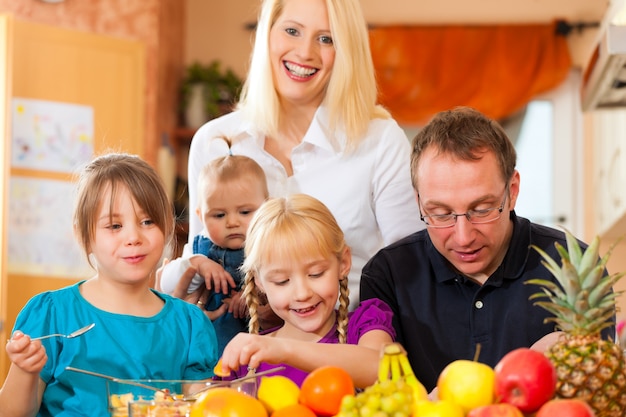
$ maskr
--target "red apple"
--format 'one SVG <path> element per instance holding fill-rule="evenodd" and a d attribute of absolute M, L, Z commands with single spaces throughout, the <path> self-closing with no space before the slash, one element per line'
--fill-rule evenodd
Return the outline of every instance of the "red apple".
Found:
<path fill-rule="evenodd" d="M 555 368 L 548 358 L 543 353 L 527 348 L 518 348 L 506 354 L 494 368 L 495 374 L 495 395 L 498 402 L 508 403 L 515 406 L 524 413 L 531 413 L 537 410 L 545 403 L 553 397 L 556 389 L 557 378 Z"/>
<path fill-rule="evenodd" d="M 595 414 L 590 406 L 585 401 L 578 399 L 554 399 L 547 402 L 540 408 L 535 417 L 594 417 Z"/>
<path fill-rule="evenodd" d="M 524 417 L 523 413 L 519 409 L 513 405 L 506 403 L 498 403 L 500 404 L 495 404 L 483 406 L 473 409 L 467 414 L 467 417 Z"/>

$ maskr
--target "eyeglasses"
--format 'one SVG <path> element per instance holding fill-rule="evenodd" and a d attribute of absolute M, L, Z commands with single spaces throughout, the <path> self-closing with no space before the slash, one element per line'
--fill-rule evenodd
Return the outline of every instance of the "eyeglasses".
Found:
<path fill-rule="evenodd" d="M 437 228 L 447 228 L 455 225 L 458 217 L 465 216 L 468 221 L 473 224 L 482 224 L 492 222 L 500 218 L 508 195 L 508 186 L 506 186 L 504 195 L 501 206 L 478 210 L 468 210 L 467 212 L 458 214 L 454 213 L 431 215 L 423 215 L 420 208 L 420 218 L 428 227 Z"/>

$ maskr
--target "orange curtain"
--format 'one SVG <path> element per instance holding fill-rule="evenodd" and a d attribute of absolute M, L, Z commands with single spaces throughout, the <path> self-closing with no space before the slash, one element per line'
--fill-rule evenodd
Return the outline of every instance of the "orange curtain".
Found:
<path fill-rule="evenodd" d="M 493 119 L 500 120 L 522 109 L 534 96 L 558 86 L 566 77 L 571 65 L 571 61 L 565 36 L 556 34 L 556 23 L 543 25 L 392 27 L 375 27 L 370 30 L 370 40 L 377 79 L 380 89 L 380 101 L 400 123 L 411 125 L 423 125 L 437 112 L 461 105 L 474 107 Z"/>

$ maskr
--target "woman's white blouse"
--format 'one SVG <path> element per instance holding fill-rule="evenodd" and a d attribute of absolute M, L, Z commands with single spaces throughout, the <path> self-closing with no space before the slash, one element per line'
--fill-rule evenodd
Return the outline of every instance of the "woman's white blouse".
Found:
<path fill-rule="evenodd" d="M 393 119 L 376 119 L 371 122 L 366 136 L 355 151 L 345 151 L 345 137 L 331 138 L 327 134 L 328 119 L 325 108 L 320 106 L 301 144 L 293 149 L 291 156 L 293 175 L 289 177 L 281 163 L 264 150 L 264 137 L 243 120 L 240 112 L 236 111 L 208 122 L 197 131 L 191 143 L 188 164 L 188 178 L 190 202 L 189 239 L 203 231 L 203 225 L 195 213 L 198 202 L 197 178 L 202 167 L 214 158 L 225 155 L 229 152 L 223 140 L 212 140 L 223 135 L 232 141 L 232 154 L 245 155 L 254 159 L 265 171 L 271 197 L 280 197 L 295 193 L 304 193 L 317 198 L 327 206 L 336 218 L 352 251 L 352 267 L 349 279 L 351 309 L 357 306 L 359 299 L 359 284 L 362 267 L 379 249 L 425 227 L 419 218 L 419 211 L 410 179 L 410 145 L 404 132 Z"/>

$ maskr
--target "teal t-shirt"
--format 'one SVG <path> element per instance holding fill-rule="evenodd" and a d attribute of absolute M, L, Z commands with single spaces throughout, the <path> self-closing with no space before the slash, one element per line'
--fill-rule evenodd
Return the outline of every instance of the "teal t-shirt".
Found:
<path fill-rule="evenodd" d="M 213 368 L 218 359 L 216 335 L 212 324 L 200 308 L 170 296 L 153 291 L 165 302 L 159 313 L 151 317 L 140 317 L 110 313 L 96 308 L 84 299 L 78 290 L 82 282 L 59 290 L 46 292 L 33 297 L 24 307 L 17 318 L 14 330 L 19 330 L 33 337 L 54 333 L 66 334 L 94 322 L 95 327 L 80 337 L 69 339 L 59 337 L 42 340 L 49 359 L 39 376 L 47 384 L 38 416 L 109 416 L 106 381 L 101 378 L 65 370 L 69 366 L 125 379 L 175 379 L 202 380 L 213 376 Z"/>

